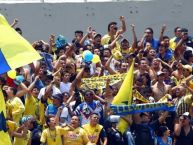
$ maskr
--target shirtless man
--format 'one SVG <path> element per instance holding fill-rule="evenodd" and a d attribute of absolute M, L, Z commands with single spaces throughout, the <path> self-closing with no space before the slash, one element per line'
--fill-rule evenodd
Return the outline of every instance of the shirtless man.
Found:
<path fill-rule="evenodd" d="M 148 69 L 149 71 L 148 66 L 149 68 L 148 63 L 146 58 L 142 58 L 140 61 L 138 69 L 134 72 L 134 77 L 136 81 L 140 76 L 141 75 L 145 73 L 148 73 Z"/>
<path fill-rule="evenodd" d="M 169 93 L 170 89 L 170 85 L 166 85 L 164 82 L 164 77 L 165 73 L 161 71 L 158 71 L 157 74 L 157 81 L 152 87 L 153 95 L 156 102 L 158 101 L 164 96 L 168 93 Z"/>

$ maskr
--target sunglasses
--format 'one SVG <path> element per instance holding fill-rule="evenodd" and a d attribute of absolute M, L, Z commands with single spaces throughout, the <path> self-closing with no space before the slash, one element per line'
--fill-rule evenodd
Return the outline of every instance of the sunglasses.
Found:
<path fill-rule="evenodd" d="M 89 93 L 87 94 L 84 95 L 86 96 L 93 96 L 95 94 Z"/>

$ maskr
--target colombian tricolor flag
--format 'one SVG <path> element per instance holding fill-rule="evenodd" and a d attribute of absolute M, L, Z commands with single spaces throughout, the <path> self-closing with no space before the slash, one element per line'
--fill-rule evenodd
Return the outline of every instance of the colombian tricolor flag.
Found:
<path fill-rule="evenodd" d="M 26 40 L 19 34 L 10 26 L 5 18 L 1 13 L 0 16 L 0 74 L 2 74 L 10 70 L 23 66 L 41 58 L 40 56 L 28 41 Z"/>

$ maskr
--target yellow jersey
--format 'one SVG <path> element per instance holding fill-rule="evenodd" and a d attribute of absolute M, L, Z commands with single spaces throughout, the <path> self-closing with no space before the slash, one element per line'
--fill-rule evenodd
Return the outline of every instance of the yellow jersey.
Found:
<path fill-rule="evenodd" d="M 9 110 L 8 112 L 11 113 L 7 116 L 10 116 L 14 119 L 12 120 L 18 124 L 19 124 L 19 121 L 22 116 L 22 115 L 25 110 L 24 104 L 22 102 L 20 98 L 16 97 L 15 97 L 11 99 L 9 99 L 6 103 L 6 105 Z"/>
<path fill-rule="evenodd" d="M 96 144 L 98 142 L 99 136 L 100 133 L 103 127 L 103 126 L 98 124 L 94 127 L 93 128 L 90 124 L 87 124 L 83 125 L 83 127 L 84 128 L 91 143 L 95 143 Z"/>
<path fill-rule="evenodd" d="M 20 137 L 14 137 L 14 141 L 13 145 L 28 145 L 28 143 L 31 137 L 31 133 L 28 129 L 28 133 L 27 133 L 26 137 L 18 138 Z"/>
<path fill-rule="evenodd" d="M 46 143 L 48 145 L 62 145 L 61 132 L 61 127 L 57 126 L 56 126 L 55 130 L 51 130 L 48 128 L 43 130 L 40 141 L 43 143 Z"/>
<path fill-rule="evenodd" d="M 103 36 L 101 40 L 101 44 L 104 46 L 105 45 L 109 45 L 109 41 L 111 40 L 111 36 L 107 34 Z M 116 49 L 120 51 L 120 45 L 118 41 L 116 43 L 116 47 L 113 49 Z"/>
<path fill-rule="evenodd" d="M 25 110 L 24 115 L 31 115 L 36 118 L 37 118 L 38 114 L 38 107 L 39 109 L 38 104 L 38 99 L 31 95 L 30 95 L 26 97 L 25 102 Z"/>
<path fill-rule="evenodd" d="M 62 130 L 62 134 L 64 137 L 64 145 L 86 145 L 89 141 L 89 140 L 86 134 L 85 130 L 79 127 L 73 130 L 68 127 L 67 127 L 63 129 Z"/>

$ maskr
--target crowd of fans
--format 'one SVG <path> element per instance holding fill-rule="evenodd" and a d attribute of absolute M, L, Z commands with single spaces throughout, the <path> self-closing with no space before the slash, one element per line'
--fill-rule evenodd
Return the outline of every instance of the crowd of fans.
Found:
<path fill-rule="evenodd" d="M 193 128 L 192 124 L 193 110 L 193 39 L 188 33 L 188 29 L 179 27 L 174 28 L 174 36 L 169 36 L 165 35 L 166 25 L 161 26 L 159 39 L 154 38 L 154 31 L 151 27 L 146 28 L 142 38 L 137 38 L 135 31 L 135 25 L 127 25 L 124 17 L 120 16 L 121 27 L 119 27 L 117 22 L 109 22 L 107 29 L 107 33 L 103 36 L 91 27 L 88 27 L 86 33 L 80 30 L 75 31 L 73 41 L 68 43 L 63 35 L 56 36 L 51 34 L 48 43 L 41 40 L 35 41 L 32 45 L 39 53 L 43 58 L 26 66 L 15 69 L 17 77 L 13 79 L 6 74 L 0 75 L 0 85 L 3 91 L 5 97 L 7 114 L 7 128 L 13 145 L 81 145 L 168 145 L 193 145 Z M 86 78 L 106 76 L 126 73 L 131 65 L 133 59 L 135 60 L 134 67 L 134 75 L 133 92 L 137 91 L 146 99 L 153 103 L 158 102 L 162 97 L 167 96 L 167 101 L 173 103 L 176 107 L 176 111 L 156 111 L 133 114 L 128 118 L 114 114 L 109 107 L 114 97 L 118 92 L 121 85 L 121 81 L 112 84 L 110 79 L 106 79 L 106 86 L 98 86 L 94 88 L 82 84 L 82 79 Z M 129 126 L 124 133 L 120 132 L 117 128 L 117 124 L 121 118 L 126 120 Z M 84 57 L 86 50 L 91 52 L 100 58 L 96 62 L 86 61 Z M 127 31 L 131 31 L 133 38 L 132 43 L 122 34 Z M 133 93 L 133 104 L 141 104 L 146 102 L 137 99 Z M 22 31 L 19 27 L 14 29 L 22 35 Z M 16 19 L 11 27 L 15 27 L 18 21 Z"/>

